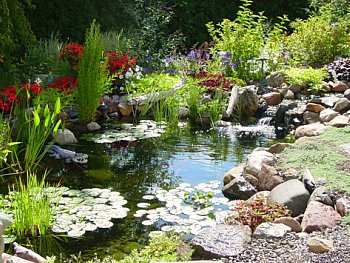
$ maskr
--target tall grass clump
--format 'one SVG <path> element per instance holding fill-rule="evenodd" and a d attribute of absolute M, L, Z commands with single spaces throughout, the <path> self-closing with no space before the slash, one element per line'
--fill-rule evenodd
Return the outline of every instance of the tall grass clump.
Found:
<path fill-rule="evenodd" d="M 334 16 L 335 9 L 330 5 L 324 5 L 306 20 L 296 19 L 298 20 L 292 22 L 293 32 L 287 39 L 287 48 L 290 53 L 291 57 L 296 63 L 303 64 L 323 64 L 328 63 L 335 59 L 338 56 L 349 56 L 350 54 L 349 32 L 350 28 L 350 19 L 347 11 L 345 15 Z"/>
<path fill-rule="evenodd" d="M 103 53 L 103 43 L 100 31 L 100 27 L 94 20 L 87 32 L 83 56 L 79 64 L 78 83 L 76 90 L 76 99 L 79 109 L 78 117 L 80 121 L 86 122 L 94 119 L 94 114 L 99 102 L 100 98 L 110 85 L 111 80 L 108 76 L 106 69 Z"/>
<path fill-rule="evenodd" d="M 9 198 L 9 207 L 7 212 L 12 216 L 14 220 L 10 227 L 10 233 L 15 235 L 18 237 L 35 237 L 50 235 L 50 228 L 53 223 L 53 218 L 55 211 L 56 204 L 58 199 L 55 192 L 50 192 L 44 190 L 49 186 L 45 181 L 45 175 L 39 180 L 35 174 L 27 173 L 27 177 L 25 181 L 20 178 L 16 187 L 14 186 L 10 189 Z"/>
<path fill-rule="evenodd" d="M 260 62 L 253 60 L 263 56 L 269 59 L 270 66 L 276 67 L 283 58 L 283 41 L 284 23 L 288 20 L 285 18 L 281 18 L 281 22 L 276 24 L 273 28 L 270 27 L 266 17 L 262 13 L 254 14 L 250 8 L 253 1 L 249 0 L 242 0 L 242 4 L 239 8 L 236 19 L 232 21 L 225 19 L 220 23 L 215 26 L 211 21 L 207 25 L 208 31 L 213 40 L 214 44 L 213 53 L 225 52 L 230 58 L 230 62 L 231 68 L 228 76 L 237 77 L 244 80 L 260 78 Z M 225 62 L 228 59 L 224 58 Z"/>

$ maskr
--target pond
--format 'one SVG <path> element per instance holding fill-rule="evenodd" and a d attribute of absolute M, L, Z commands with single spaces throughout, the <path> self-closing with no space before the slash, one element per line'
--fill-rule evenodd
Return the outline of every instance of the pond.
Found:
<path fill-rule="evenodd" d="M 226 171 L 245 161 L 246 157 L 254 148 L 267 145 L 268 141 L 275 138 L 274 128 L 269 126 L 247 128 L 247 127 L 234 128 L 233 126 L 211 129 L 207 127 L 194 127 L 186 123 L 173 127 L 167 127 L 160 137 L 131 141 L 132 142 L 122 141 L 106 144 L 100 144 L 80 139 L 74 148 L 76 152 L 89 154 L 89 161 L 85 164 L 65 164 L 59 160 L 48 159 L 52 165 L 52 171 L 48 180 L 52 183 L 57 182 L 71 189 L 101 188 L 119 192 L 128 203 L 123 206 L 130 209 L 126 218 L 113 220 L 113 227 L 106 229 L 99 229 L 78 239 L 68 239 L 68 242 L 59 242 L 66 255 L 81 253 L 83 259 L 92 259 L 96 253 L 99 258 L 108 255 L 118 259 L 146 242 L 151 230 L 159 230 L 159 224 L 145 226 L 139 218 L 135 217 L 135 212 L 140 209 L 137 204 L 144 201 L 144 195 L 154 195 L 158 189 L 169 190 L 184 184 L 194 186 L 204 183 L 214 182 L 218 183 L 218 189 L 222 188 L 222 178 Z M 164 202 L 156 199 L 148 201 L 152 209 L 164 206 Z M 218 190 L 215 196 L 219 198 L 224 196 Z M 51 250 L 48 254 L 57 252 Z"/>

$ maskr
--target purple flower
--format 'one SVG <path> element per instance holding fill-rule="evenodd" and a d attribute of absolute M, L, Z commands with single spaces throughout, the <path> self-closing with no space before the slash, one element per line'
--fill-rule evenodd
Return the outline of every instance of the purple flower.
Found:
<path fill-rule="evenodd" d="M 229 66 L 235 68 L 238 66 L 236 64 L 231 62 L 230 64 L 229 62 Z"/>
<path fill-rule="evenodd" d="M 290 57 L 290 56 L 289 52 L 285 52 L 284 55 L 284 59 L 289 59 Z"/>
<path fill-rule="evenodd" d="M 232 55 L 232 53 L 230 52 L 226 52 L 225 55 L 227 57 L 231 57 Z"/>
<path fill-rule="evenodd" d="M 204 55 L 205 59 L 210 59 L 210 54 L 209 53 L 205 53 Z"/>
<path fill-rule="evenodd" d="M 194 50 L 191 50 L 189 54 L 190 61 L 191 59 L 192 61 L 195 57 L 195 55 L 196 55 Z"/>

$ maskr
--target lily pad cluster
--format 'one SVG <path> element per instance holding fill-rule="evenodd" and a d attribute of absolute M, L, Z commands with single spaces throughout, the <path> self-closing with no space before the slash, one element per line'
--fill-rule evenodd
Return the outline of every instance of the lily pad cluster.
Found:
<path fill-rule="evenodd" d="M 139 218 L 142 224 L 146 226 L 154 225 L 164 232 L 171 232 L 189 234 L 195 235 L 205 228 L 216 225 L 215 214 L 226 209 L 229 199 L 222 197 L 217 197 L 217 195 L 221 193 L 220 186 L 220 181 L 212 181 L 209 183 L 201 183 L 194 187 L 189 184 L 185 183 L 180 184 L 177 188 L 169 190 L 159 189 L 155 191 L 154 195 L 147 195 L 143 197 L 144 202 L 138 204 L 139 209 L 134 215 L 135 218 Z M 208 205 L 205 207 L 199 206 L 194 203 L 192 204 L 186 201 L 188 195 L 192 195 L 200 192 L 205 194 L 202 195 L 208 197 L 208 193 L 213 196 L 208 201 Z M 147 209 L 151 206 L 146 201 L 152 201 L 152 199 L 158 200 L 164 204 L 164 206 L 153 209 Z"/>
<path fill-rule="evenodd" d="M 58 200 L 55 216 L 55 223 L 52 229 L 53 232 L 60 233 L 65 233 L 70 237 L 75 238 L 83 236 L 87 232 L 96 230 L 100 228 L 104 229 L 113 227 L 113 219 L 117 219 L 126 218 L 129 209 L 122 206 L 128 203 L 120 193 L 109 189 L 89 188 L 91 189 L 76 190 L 65 188 L 63 188 L 62 195 Z"/>
<path fill-rule="evenodd" d="M 104 133 L 92 134 L 86 134 L 80 137 L 80 138 L 88 141 L 92 141 L 96 143 L 112 143 L 122 141 L 127 141 L 131 142 L 143 139 L 149 138 L 153 138 L 161 136 L 161 134 L 165 132 L 166 124 L 163 122 L 158 123 L 154 121 L 150 120 L 141 120 L 139 124 L 135 125 L 130 123 L 114 124 L 108 125 L 107 129 L 102 132 Z"/>

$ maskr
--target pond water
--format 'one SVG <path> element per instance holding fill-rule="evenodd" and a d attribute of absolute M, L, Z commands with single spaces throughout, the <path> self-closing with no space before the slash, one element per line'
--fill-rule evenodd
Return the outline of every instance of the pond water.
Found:
<path fill-rule="evenodd" d="M 59 242 L 66 255 L 81 253 L 83 259 L 93 259 L 95 252 L 99 258 L 109 255 L 119 260 L 125 254 L 145 243 L 151 230 L 157 230 L 157 226 L 143 226 L 142 221 L 134 217 L 138 202 L 144 202 L 143 195 L 154 194 L 157 189 L 163 189 L 167 190 L 175 188 L 182 183 L 186 183 L 192 186 L 213 181 L 221 181 L 226 171 L 245 161 L 248 154 L 256 147 L 265 146 L 270 139 L 274 139 L 273 127 L 262 127 L 260 132 L 252 134 L 248 131 L 237 134 L 237 130 L 231 128 L 209 129 L 209 127 L 192 127 L 185 123 L 179 127 L 168 127 L 160 137 L 130 142 L 125 141 L 108 144 L 97 144 L 81 139 L 73 149 L 77 152 L 89 154 L 89 160 L 87 164 L 64 164 L 60 160 L 50 161 L 53 165 L 51 174 L 49 178 L 50 182 L 57 182 L 72 189 L 97 188 L 107 188 L 120 193 L 127 201 L 126 205 L 130 210 L 126 218 L 113 220 L 114 226 L 108 229 L 100 229 L 77 240 L 71 239 L 66 242 Z M 149 201 L 151 208 L 159 207 L 162 202 L 155 200 Z M 57 253 L 57 251 L 49 250 L 47 254 Z M 223 196 L 219 192 L 217 196 Z"/>

